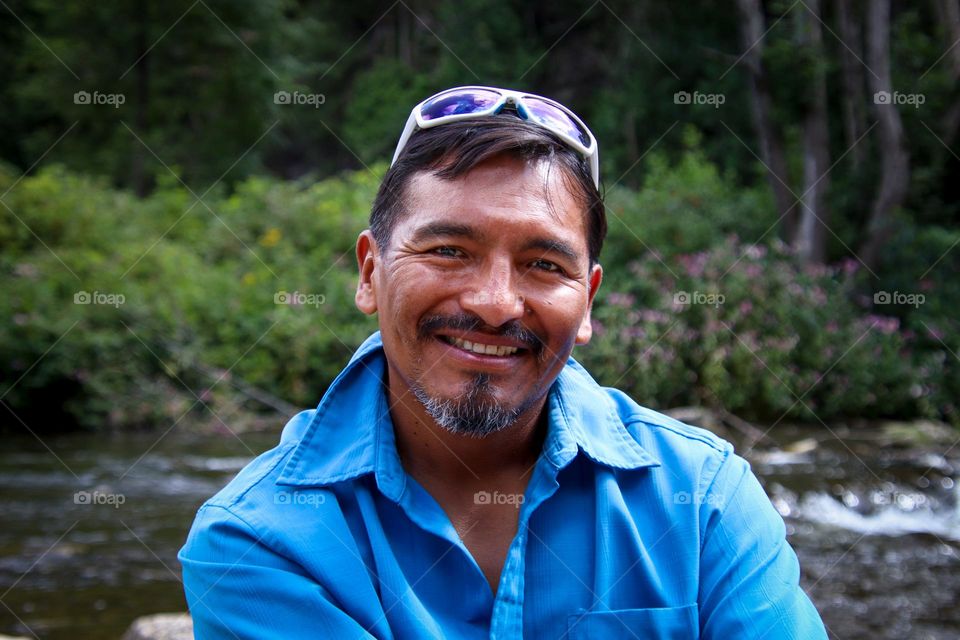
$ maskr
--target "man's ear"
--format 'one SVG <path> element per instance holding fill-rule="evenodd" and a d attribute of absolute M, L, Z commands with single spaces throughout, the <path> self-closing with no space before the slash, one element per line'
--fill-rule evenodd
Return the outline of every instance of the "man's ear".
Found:
<path fill-rule="evenodd" d="M 576 344 L 580 345 L 587 344 L 592 336 L 591 314 L 593 301 L 602 281 L 602 266 L 598 263 L 592 267 L 588 280 L 589 286 L 587 309 L 576 336 Z"/>
<path fill-rule="evenodd" d="M 355 303 L 358 309 L 365 314 L 372 315 L 377 311 L 376 286 L 375 272 L 380 261 L 379 250 L 370 230 L 366 229 L 359 235 L 356 246 L 356 254 L 359 272 L 359 277 L 357 289 L 355 296 Z"/>

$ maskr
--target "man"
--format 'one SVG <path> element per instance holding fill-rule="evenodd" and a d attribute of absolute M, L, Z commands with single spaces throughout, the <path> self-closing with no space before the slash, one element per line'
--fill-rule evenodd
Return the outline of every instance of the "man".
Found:
<path fill-rule="evenodd" d="M 607 226 L 600 197 L 596 141 L 582 121 L 560 104 L 535 96 L 482 86 L 444 91 L 414 108 L 374 204 L 370 224 L 356 242 L 359 271 L 356 305 L 366 314 L 378 313 L 380 331 L 365 341 L 314 410 L 298 414 L 286 425 L 279 446 L 257 458 L 201 509 L 181 555 L 186 593 L 198 638 L 798 638 L 826 638 L 818 613 L 798 585 L 799 567 L 780 520 L 745 461 L 715 436 L 640 407 L 619 391 L 600 387 L 570 355 L 574 346 L 590 341 L 590 309 L 603 276 L 598 257 Z"/>

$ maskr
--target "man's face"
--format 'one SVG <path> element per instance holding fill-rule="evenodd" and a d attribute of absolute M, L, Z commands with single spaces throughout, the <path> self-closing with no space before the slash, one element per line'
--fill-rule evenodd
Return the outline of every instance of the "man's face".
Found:
<path fill-rule="evenodd" d="M 415 395 L 439 424 L 455 432 L 482 435 L 507 427 L 535 411 L 576 345 L 590 341 L 590 305 L 603 276 L 599 265 L 589 266 L 586 222 L 583 209 L 568 191 L 558 168 L 551 169 L 546 163 L 527 163 L 508 157 L 497 157 L 460 178 L 446 181 L 425 172 L 417 174 L 409 183 L 406 192 L 407 214 L 395 225 L 388 248 L 377 248 L 369 231 L 362 233 L 356 249 L 361 272 L 356 305 L 367 314 L 377 312 L 389 369 L 391 390 Z"/>

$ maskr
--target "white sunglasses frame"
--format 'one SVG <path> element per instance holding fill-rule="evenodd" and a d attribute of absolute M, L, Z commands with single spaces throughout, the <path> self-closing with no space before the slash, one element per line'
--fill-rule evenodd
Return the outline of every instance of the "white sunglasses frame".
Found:
<path fill-rule="evenodd" d="M 522 104 L 525 98 L 534 98 L 545 102 L 557 108 L 577 123 L 589 136 L 591 144 L 587 146 L 571 136 L 546 125 L 534 118 L 526 118 L 549 131 L 558 137 L 588 160 L 594 185 L 599 191 L 599 152 L 596 136 L 578 116 L 565 106 L 549 98 L 526 92 L 521 92 L 494 87 L 469 85 L 444 90 L 427 98 L 416 105 L 411 112 L 403 130 L 391 162 L 393 167 L 415 130 L 427 129 L 444 124 L 462 120 L 482 118 L 494 115 L 506 104 L 516 105 Z M 427 103 L 445 94 L 465 90 L 485 90 L 500 94 L 501 98 L 486 109 L 476 112 L 443 116 L 429 120 L 422 120 L 421 109 Z"/>

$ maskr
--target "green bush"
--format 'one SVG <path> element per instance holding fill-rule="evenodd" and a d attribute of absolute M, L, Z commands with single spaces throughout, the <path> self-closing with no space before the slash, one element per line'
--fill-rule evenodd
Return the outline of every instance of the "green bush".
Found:
<path fill-rule="evenodd" d="M 938 357 L 917 347 L 923 345 L 912 332 L 902 330 L 899 318 L 868 313 L 857 303 L 851 266 L 806 267 L 781 244 L 751 245 L 730 236 L 709 251 L 667 257 L 651 252 L 628 265 L 632 284 L 598 294 L 603 298 L 594 315 L 595 339 L 579 355 L 601 381 L 627 390 L 639 401 L 659 408 L 683 404 L 705 404 L 724 408 L 736 414 L 761 421 L 800 420 L 817 422 L 831 419 L 953 415 L 954 409 L 944 398 L 944 380 L 928 360 Z"/>
<path fill-rule="evenodd" d="M 250 177 L 226 194 L 214 189 L 201 202 L 172 176 L 159 176 L 156 190 L 144 199 L 54 166 L 23 178 L 0 166 L 0 192 L 5 192 L 0 223 L 1 311 L 8 320 L 0 333 L 2 402 L 32 429 L 170 426 L 183 418 L 233 426 L 264 405 L 249 399 L 251 386 L 300 408 L 314 405 L 359 343 L 376 328 L 376 319 L 363 316 L 352 303 L 356 284 L 355 239 L 365 225 L 379 179 L 367 170 L 311 183 Z M 673 167 L 657 156 L 650 158 L 644 187 L 638 193 L 616 188 L 610 195 L 610 233 L 602 256 L 606 277 L 595 307 L 595 340 L 577 354 L 601 382 L 625 389 L 641 403 L 660 408 L 705 402 L 757 420 L 940 416 L 956 421 L 959 381 L 956 315 L 943 296 L 955 290 L 954 232 L 904 230 L 905 256 L 892 252 L 882 275 L 890 290 L 910 291 L 913 284 L 896 278 L 948 255 L 925 283 L 931 302 L 917 309 L 879 308 L 885 315 L 875 315 L 851 264 L 808 270 L 766 233 L 775 219 L 765 191 L 737 187 L 693 148 Z M 700 296 L 723 295 L 711 304 L 685 304 L 674 295 Z M 766 243 L 752 246 L 729 234 L 736 229 Z M 2 424 L 20 429 L 18 420 L 10 415 Z M 84 292 L 101 304 L 81 304 Z"/>
<path fill-rule="evenodd" d="M 375 320 L 364 317 L 353 305 L 356 267 L 352 249 L 358 232 L 363 229 L 378 180 L 365 172 L 306 185 L 259 178 L 248 179 L 229 197 L 211 193 L 200 203 L 178 184 L 165 181 L 152 195 L 142 200 L 93 180 L 52 168 L 18 182 L 3 201 L 10 207 L 0 224 L 4 278 L 0 308 L 11 321 L 0 335 L 0 357 L 11 365 L 3 372 L 4 401 L 25 421 L 41 430 L 65 426 L 104 427 L 170 424 L 189 410 L 215 423 L 237 411 L 244 398 L 235 382 L 242 380 L 298 406 L 313 406 L 359 342 L 375 329 Z M 5 191 L 17 178 L 3 174 L 0 185 Z M 275 303 L 285 291 L 287 302 L 301 300 L 311 304 Z M 74 303 L 85 292 L 94 304 Z"/>
<path fill-rule="evenodd" d="M 776 213 L 767 189 L 738 187 L 732 178 L 723 176 L 699 149 L 699 143 L 693 131 L 686 133 L 688 150 L 676 165 L 669 164 L 665 155 L 652 152 L 645 162 L 643 187 L 638 191 L 615 187 L 607 194 L 608 234 L 602 257 L 603 263 L 611 267 L 607 276 L 608 283 L 620 286 L 619 276 L 631 277 L 623 266 L 654 249 L 665 257 L 707 250 L 728 234 L 737 233 L 746 238 L 771 240 L 776 236 Z"/>

